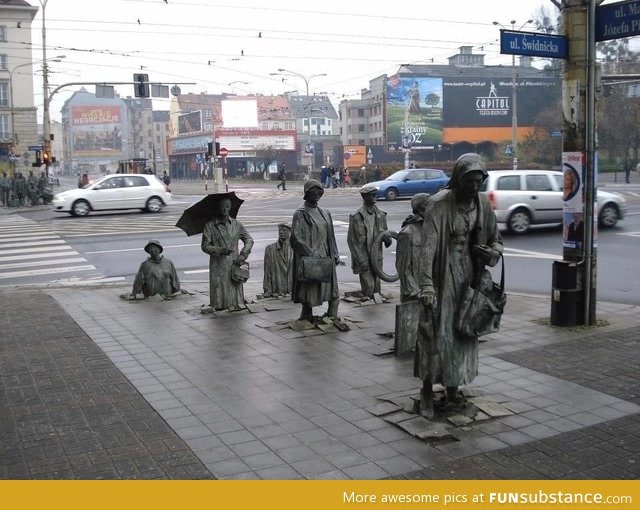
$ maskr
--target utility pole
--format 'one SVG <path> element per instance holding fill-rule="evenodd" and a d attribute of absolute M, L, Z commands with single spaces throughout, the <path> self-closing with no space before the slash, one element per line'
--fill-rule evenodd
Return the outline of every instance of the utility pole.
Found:
<path fill-rule="evenodd" d="M 596 6 L 602 0 L 563 0 L 562 5 L 562 31 L 568 39 L 568 57 L 564 65 L 562 102 L 563 108 L 563 151 L 562 156 L 565 188 L 563 214 L 563 260 L 554 262 L 551 322 L 555 325 L 594 325 L 596 320 L 596 283 L 597 251 L 594 245 L 596 222 L 594 207 L 596 192 L 595 184 L 596 160 L 595 136 L 596 130 L 595 99 L 596 78 L 595 31 Z M 582 241 L 574 244 L 567 241 L 566 230 L 572 221 L 583 221 L 584 235 Z"/>

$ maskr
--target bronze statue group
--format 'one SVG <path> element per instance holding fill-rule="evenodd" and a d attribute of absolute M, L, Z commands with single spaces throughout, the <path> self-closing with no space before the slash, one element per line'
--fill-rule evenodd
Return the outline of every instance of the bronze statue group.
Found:
<path fill-rule="evenodd" d="M 437 412 L 432 385 L 439 384 L 445 387 L 445 397 L 438 405 L 458 410 L 465 402 L 458 388 L 473 382 L 478 370 L 478 335 L 460 326 L 461 307 L 467 304 L 470 289 L 477 296 L 483 277 L 487 278 L 486 266 L 495 266 L 500 260 L 503 247 L 494 212 L 486 196 L 478 191 L 488 175 L 483 160 L 475 152 L 461 155 L 455 163 L 450 181 L 445 188 L 433 195 L 419 194 L 411 199 L 412 214 L 406 218 L 397 237 L 396 266 L 400 280 L 401 302 L 415 302 L 419 310 L 418 326 L 415 335 L 414 375 L 422 380 L 419 413 L 430 419 Z M 323 184 L 311 178 L 304 183 L 304 203 L 294 212 L 291 224 L 278 224 L 278 240 L 265 248 L 262 298 L 290 296 L 293 302 L 301 304 L 300 320 L 313 323 L 326 319 L 338 321 L 339 294 L 336 267 L 342 263 L 338 253 L 331 213 L 318 205 L 324 193 Z M 211 309 L 236 311 L 246 308 L 243 285 L 248 276 L 245 266 L 254 242 L 244 226 L 231 215 L 231 200 L 223 197 L 215 214 L 204 226 L 201 249 L 209 255 L 210 303 Z M 362 206 L 349 217 L 348 243 L 353 273 L 359 275 L 362 296 L 367 299 L 380 292 L 380 277 L 371 255 L 383 242 L 387 247 L 392 243 L 385 212 L 376 206 L 376 189 L 365 185 L 361 190 Z M 151 256 L 140 267 L 131 295 L 157 293 L 167 296 L 179 291 L 179 281 L 172 263 L 161 257 L 162 248 L 158 241 L 149 241 L 145 249 Z M 313 308 L 326 302 L 329 306 L 322 317 L 313 316 Z"/>
<path fill-rule="evenodd" d="M 53 198 L 53 194 L 46 176 L 43 171 L 39 177 L 36 177 L 31 170 L 27 179 L 21 172 L 15 172 L 15 176 L 9 178 L 5 171 L 0 178 L 0 202 L 3 207 L 13 207 L 34 206 L 40 204 L 41 200 L 43 205 L 50 204 Z"/>

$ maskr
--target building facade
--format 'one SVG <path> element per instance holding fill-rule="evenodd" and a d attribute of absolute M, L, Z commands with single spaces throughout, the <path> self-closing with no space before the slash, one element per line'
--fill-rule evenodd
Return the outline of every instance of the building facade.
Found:
<path fill-rule="evenodd" d="M 39 9 L 22 0 L 7 0 L 0 3 L 0 169 L 12 175 L 14 171 L 23 171 L 32 170 L 31 164 L 36 151 L 30 151 L 29 146 L 33 147 L 39 144 L 37 125 L 37 110 L 34 104 L 34 92 L 33 75 L 36 64 L 33 60 L 31 38 L 31 24 Z"/>

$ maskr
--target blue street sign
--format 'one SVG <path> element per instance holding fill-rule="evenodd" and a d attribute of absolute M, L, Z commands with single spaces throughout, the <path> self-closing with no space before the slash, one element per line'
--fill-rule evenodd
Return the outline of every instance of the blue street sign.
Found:
<path fill-rule="evenodd" d="M 44 149 L 43 145 L 30 145 L 29 147 L 28 145 L 28 150 L 31 151 L 36 151 L 40 150 L 40 151 L 44 150 Z"/>
<path fill-rule="evenodd" d="M 595 41 L 601 41 L 622 38 L 640 34 L 640 0 L 633 0 L 628 1 L 596 6 Z"/>
<path fill-rule="evenodd" d="M 566 38 L 563 36 L 529 32 L 512 31 L 504 29 L 500 31 L 501 54 L 528 55 L 549 58 L 567 58 L 567 51 L 568 47 Z"/>
<path fill-rule="evenodd" d="M 562 137 L 562 131 L 560 130 L 553 130 L 551 131 L 550 132 L 550 136 L 553 137 Z"/>
<path fill-rule="evenodd" d="M 507 145 L 506 147 L 505 145 L 504 154 L 507 155 L 512 155 L 512 147 L 511 145 Z"/>

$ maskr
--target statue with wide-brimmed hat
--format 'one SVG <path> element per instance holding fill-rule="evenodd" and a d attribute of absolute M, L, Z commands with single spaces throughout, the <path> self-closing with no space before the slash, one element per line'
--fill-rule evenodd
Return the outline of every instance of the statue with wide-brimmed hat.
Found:
<path fill-rule="evenodd" d="M 143 249 L 150 255 L 147 259 L 142 262 L 136 275 L 131 293 L 128 299 L 136 299 L 138 295 L 142 295 L 146 298 L 158 295 L 166 299 L 179 292 L 180 292 L 180 282 L 174 265 L 172 261 L 162 255 L 164 249 L 158 240 L 149 240 Z"/>

